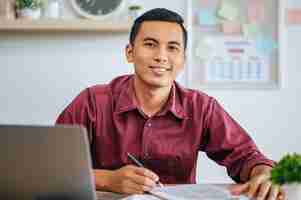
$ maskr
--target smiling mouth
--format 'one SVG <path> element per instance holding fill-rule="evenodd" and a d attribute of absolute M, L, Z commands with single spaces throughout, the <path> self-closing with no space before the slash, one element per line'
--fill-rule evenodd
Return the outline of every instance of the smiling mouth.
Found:
<path fill-rule="evenodd" d="M 157 72 L 164 72 L 172 70 L 171 69 L 166 67 L 154 66 L 150 66 L 151 69 Z"/>

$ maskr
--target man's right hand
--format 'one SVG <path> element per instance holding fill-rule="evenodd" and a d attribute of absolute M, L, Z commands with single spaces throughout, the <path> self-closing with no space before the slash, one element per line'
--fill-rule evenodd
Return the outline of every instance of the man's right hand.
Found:
<path fill-rule="evenodd" d="M 127 165 L 117 170 L 112 171 L 106 170 L 94 170 L 96 184 L 96 188 L 103 190 L 103 189 L 108 190 L 114 192 L 128 194 L 141 194 L 147 191 L 149 191 L 156 186 L 156 183 L 160 178 L 153 172 L 147 169 L 131 165 Z"/>

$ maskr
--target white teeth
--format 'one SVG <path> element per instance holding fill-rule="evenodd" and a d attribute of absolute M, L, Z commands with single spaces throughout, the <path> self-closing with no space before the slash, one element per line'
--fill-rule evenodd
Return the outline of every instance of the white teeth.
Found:
<path fill-rule="evenodd" d="M 168 71 L 166 69 L 162 68 L 158 68 L 157 71 L 162 72 Z"/>
<path fill-rule="evenodd" d="M 166 68 L 154 67 L 152 67 L 152 69 L 158 72 L 165 72 L 168 70 Z"/>

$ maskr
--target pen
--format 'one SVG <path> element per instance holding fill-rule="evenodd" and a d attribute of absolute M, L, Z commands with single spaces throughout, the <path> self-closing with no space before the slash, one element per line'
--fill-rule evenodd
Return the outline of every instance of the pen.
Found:
<path fill-rule="evenodd" d="M 133 161 L 136 165 L 140 167 L 145 168 L 142 163 L 137 160 L 134 156 L 129 153 L 127 153 L 129 159 Z M 163 187 L 163 184 L 158 181 L 160 180 L 156 181 L 156 184 L 161 187 Z"/>

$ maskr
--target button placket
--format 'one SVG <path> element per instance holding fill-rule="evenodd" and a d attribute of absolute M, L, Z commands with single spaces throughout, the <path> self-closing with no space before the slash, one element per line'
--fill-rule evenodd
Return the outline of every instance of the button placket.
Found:
<path fill-rule="evenodd" d="M 152 123 L 150 121 L 150 119 L 146 121 L 143 132 L 143 151 L 144 159 L 147 159 L 149 156 L 148 147 L 147 140 L 149 133 L 151 130 L 150 128 L 152 127 Z"/>

